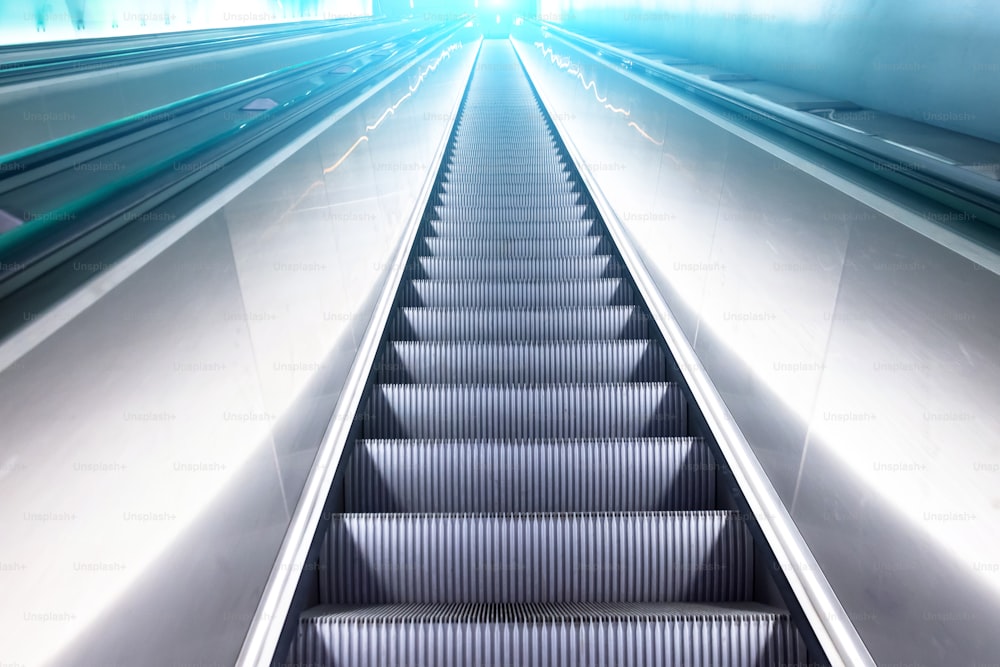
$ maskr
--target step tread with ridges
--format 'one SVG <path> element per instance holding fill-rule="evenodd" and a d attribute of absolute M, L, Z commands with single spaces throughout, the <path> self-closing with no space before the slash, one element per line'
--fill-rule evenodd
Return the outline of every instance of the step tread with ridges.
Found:
<path fill-rule="evenodd" d="M 516 239 L 537 239 L 596 236 L 601 232 L 594 220 L 580 220 L 565 222 L 518 223 L 498 223 L 490 221 L 480 222 L 459 222 L 429 221 L 424 225 L 428 237 L 474 238 L 495 240 Z"/>
<path fill-rule="evenodd" d="M 591 215 L 591 207 L 585 204 L 565 206 L 554 209 L 545 209 L 525 208 L 513 203 L 509 206 L 451 206 L 437 205 L 432 207 L 435 219 L 447 222 L 490 222 L 535 223 L 569 222 L 586 219 Z"/>
<path fill-rule="evenodd" d="M 611 255 L 597 255 L 586 257 L 516 258 L 487 258 L 435 257 L 426 256 L 418 258 L 419 272 L 415 272 L 413 277 L 444 280 L 517 280 L 590 279 L 620 277 L 624 275 L 623 266 Z"/>
<path fill-rule="evenodd" d="M 718 603 L 709 605 L 692 603 L 565 603 L 513 605 L 452 605 L 406 604 L 367 606 L 320 606 L 303 613 L 292 664 L 301 666 L 334 665 L 341 667 L 405 665 L 412 667 L 494 667 L 513 664 L 522 667 L 564 667 L 568 665 L 611 667 L 649 667 L 664 665 L 675 667 L 788 667 L 805 664 L 807 652 L 787 614 L 778 609 L 755 603 Z"/>
<path fill-rule="evenodd" d="M 575 193 L 579 194 L 577 185 L 569 181 L 552 179 L 547 181 L 536 180 L 529 182 L 473 182 L 459 180 L 441 183 L 439 194 L 483 197 L 514 196 L 518 197 L 525 196 L 537 197 L 548 194 L 568 194 Z"/>
<path fill-rule="evenodd" d="M 485 341 L 508 340 L 571 340 L 644 339 L 649 338 L 652 323 L 650 317 L 644 310 L 634 306 L 613 306 L 604 308 L 567 308 L 536 310 L 524 309 L 481 309 L 473 310 L 458 308 L 400 308 L 390 322 L 388 335 L 391 340 L 481 340 Z"/>
<path fill-rule="evenodd" d="M 329 533 L 321 554 L 320 584 L 324 599 L 334 602 L 372 604 L 394 602 L 480 603 L 587 601 L 595 602 L 746 601 L 752 593 L 753 552 L 751 539 L 740 514 L 728 510 L 697 511 L 564 513 L 340 514 L 331 516 Z"/>
<path fill-rule="evenodd" d="M 611 341 L 537 341 L 533 342 L 435 341 L 394 341 L 387 346 L 374 368 L 379 383 L 474 383 L 589 382 L 594 383 L 666 381 L 666 358 L 660 346 L 650 340 Z"/>
<path fill-rule="evenodd" d="M 435 206 L 440 206 L 452 208 L 472 208 L 502 209 L 511 207 L 541 209 L 548 209 L 581 206 L 587 206 L 579 192 L 553 192 L 547 191 L 528 193 L 509 191 L 503 194 L 487 194 L 477 193 L 471 194 L 443 192 L 437 194 Z"/>
<path fill-rule="evenodd" d="M 714 507 L 716 463 L 707 443 L 695 437 L 649 438 L 477 440 L 404 439 L 359 441 L 350 459 L 345 480 L 345 509 L 350 512 L 560 512 L 696 510 Z"/>
<path fill-rule="evenodd" d="M 537 184 L 544 185 L 548 183 L 558 184 L 569 183 L 576 185 L 572 172 L 564 169 L 557 170 L 547 175 L 526 171 L 519 170 L 513 174 L 509 170 L 495 171 L 470 169 L 460 173 L 452 170 L 445 173 L 442 180 L 442 186 L 459 185 L 519 186 Z"/>
<path fill-rule="evenodd" d="M 611 251 L 611 242 L 605 237 L 589 236 L 564 239 L 491 239 L 447 237 L 426 237 L 419 240 L 416 249 L 418 256 L 456 257 L 496 257 L 519 258 L 546 257 L 587 257 Z"/>
<path fill-rule="evenodd" d="M 520 437 L 611 437 L 682 436 L 687 434 L 687 406 L 678 384 L 665 382 L 593 384 L 473 385 L 383 384 L 375 385 L 365 413 L 364 436 L 374 438 L 476 437 L 495 438 Z"/>
<path fill-rule="evenodd" d="M 419 603 L 401 603 L 376 605 L 336 604 L 319 605 L 304 612 L 301 619 L 308 620 L 322 618 L 327 621 L 349 621 L 392 622 L 396 619 L 418 622 L 527 622 L 536 623 L 556 621 L 653 621 L 657 620 L 750 618 L 763 619 L 786 617 L 787 611 L 757 602 L 741 601 L 737 602 L 619 602 L 603 603 L 581 602 L 485 604 L 477 603 L 451 604 Z"/>
<path fill-rule="evenodd" d="M 555 281 L 524 281 L 508 282 L 486 281 L 413 280 L 401 287 L 399 305 L 406 307 L 439 307 L 500 308 L 595 307 L 619 305 L 630 305 L 635 303 L 635 296 L 629 284 L 618 277 L 606 279 Z"/>

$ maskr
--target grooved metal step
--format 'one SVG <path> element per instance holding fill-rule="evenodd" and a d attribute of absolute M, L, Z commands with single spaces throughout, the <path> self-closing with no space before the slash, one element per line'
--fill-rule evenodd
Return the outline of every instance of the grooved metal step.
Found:
<path fill-rule="evenodd" d="M 479 170 L 469 169 L 461 173 L 457 172 L 453 169 L 443 175 L 442 185 L 449 186 L 453 184 L 483 184 L 496 185 L 501 184 L 516 187 L 535 184 L 548 184 L 573 183 L 573 176 L 571 172 L 565 169 L 554 170 L 550 173 L 541 173 L 530 170 L 530 165 L 526 165 L 524 170 L 511 171 L 510 169 L 500 170 L 484 168 Z"/>
<path fill-rule="evenodd" d="M 620 278 L 573 281 L 495 282 L 444 281 L 436 280 L 413 280 L 401 289 L 399 304 L 404 307 L 420 306 L 446 308 L 534 308 L 573 307 L 583 308 L 633 304 L 635 298 L 631 287 Z"/>
<path fill-rule="evenodd" d="M 507 239 L 544 239 L 583 237 L 590 235 L 598 235 L 602 230 L 595 220 L 580 220 L 578 221 L 528 224 L 518 223 L 501 224 L 493 222 L 458 222 L 428 221 L 424 227 L 428 237 L 452 238 Z"/>
<path fill-rule="evenodd" d="M 759 604 L 625 603 L 607 604 L 567 603 L 519 605 L 464 605 L 400 604 L 364 607 L 320 606 L 303 615 L 294 663 L 300 665 L 443 667 L 492 667 L 511 664 L 521 667 L 565 667 L 569 665 L 612 667 L 785 667 L 805 661 L 805 650 L 786 613 Z"/>
<path fill-rule="evenodd" d="M 555 141 L 551 139 L 538 141 L 523 141 L 512 135 L 504 137 L 493 137 L 483 136 L 479 138 L 470 137 L 458 139 L 454 144 L 453 148 L 447 155 L 447 159 L 456 161 L 473 160 L 481 156 L 502 157 L 513 160 L 524 159 L 536 159 L 560 161 L 564 158 L 557 152 Z"/>
<path fill-rule="evenodd" d="M 576 280 L 621 277 L 623 273 L 622 265 L 609 254 L 585 257 L 518 258 L 502 259 L 486 258 L 438 257 L 419 257 L 411 277 L 438 280 L 487 280 L 512 281 L 516 279 L 527 280 Z"/>
<path fill-rule="evenodd" d="M 553 132 L 546 123 L 534 124 L 527 126 L 522 122 L 505 122 L 492 117 L 487 121 L 480 121 L 474 120 L 469 117 L 465 117 L 458 121 L 455 128 L 455 137 L 457 141 L 465 137 L 490 137 L 502 134 L 506 136 L 512 134 L 529 139 L 554 139 Z M 534 111 L 538 112 L 541 108 L 536 105 Z M 467 106 L 467 110 L 472 108 Z"/>
<path fill-rule="evenodd" d="M 574 512 L 694 510 L 711 509 L 715 500 L 715 462 L 707 445 L 698 438 L 669 438 L 517 440 L 359 440 L 345 475 L 345 506 L 347 512 Z"/>
<path fill-rule="evenodd" d="M 478 177 L 489 180 L 499 180 L 509 175 L 511 170 L 509 166 L 499 166 L 486 163 L 476 164 L 469 161 L 456 164 L 449 164 L 448 169 L 448 178 L 473 178 Z M 550 161 L 536 163 L 531 161 L 519 164 L 518 171 L 525 176 L 533 176 L 552 177 L 560 175 L 568 179 L 572 176 L 564 164 L 560 164 Z"/>
<path fill-rule="evenodd" d="M 550 178 L 552 179 L 514 180 L 508 182 L 491 180 L 456 180 L 443 183 L 439 185 L 441 194 L 497 197 L 502 196 L 527 194 L 532 195 L 580 193 L 579 186 L 574 182 L 564 179 Z"/>
<path fill-rule="evenodd" d="M 459 150 L 475 150 L 499 146 L 511 145 L 535 147 L 543 145 L 554 151 L 558 148 L 558 144 L 551 130 L 545 126 L 537 127 L 527 130 L 522 127 L 496 127 L 479 124 L 463 124 L 456 128 L 453 153 Z"/>
<path fill-rule="evenodd" d="M 508 193 L 501 195 L 485 195 L 477 193 L 473 195 L 444 193 L 439 195 L 439 205 L 461 209 L 473 207 L 490 209 L 495 208 L 560 208 L 580 206 L 585 206 L 580 193 L 551 193 L 547 192 L 529 195 Z"/>
<path fill-rule="evenodd" d="M 575 221 L 587 218 L 590 214 L 588 205 L 575 205 L 543 210 L 519 207 L 513 201 L 511 206 L 434 206 L 433 211 L 435 219 L 447 222 L 461 222 L 526 223 L 531 224 Z"/>
<path fill-rule="evenodd" d="M 645 311 L 633 306 L 604 308 L 528 310 L 524 309 L 494 309 L 490 310 L 402 308 L 389 323 L 388 337 L 393 340 L 471 340 L 494 341 L 555 340 L 599 340 L 644 339 L 650 336 L 651 319 Z"/>
<path fill-rule="evenodd" d="M 332 516 L 320 563 L 321 597 L 335 603 L 376 604 L 391 602 L 471 603 L 745 601 L 752 592 L 753 553 L 751 539 L 739 514 L 726 511 L 693 511 L 683 512 L 535 514 L 348 514 Z"/>
<path fill-rule="evenodd" d="M 565 159 L 556 150 L 556 143 L 552 139 L 537 141 L 522 141 L 513 137 L 503 137 L 493 138 L 483 137 L 482 139 L 474 138 L 468 138 L 456 141 L 453 150 L 448 153 L 446 159 L 446 164 L 460 164 L 471 158 L 466 157 L 471 153 L 478 157 L 500 158 L 513 161 L 524 160 L 540 160 L 546 163 L 565 163 Z"/>
<path fill-rule="evenodd" d="M 466 257 L 507 257 L 511 258 L 588 256 L 611 253 L 612 249 L 610 241 L 605 237 L 592 236 L 558 239 L 493 239 L 486 241 L 476 238 L 436 237 L 426 237 L 419 240 L 416 246 L 417 254 L 425 256 Z"/>
<path fill-rule="evenodd" d="M 659 345 L 649 340 L 628 341 L 466 342 L 432 342 L 398 341 L 389 343 L 374 368 L 377 383 L 479 383 L 490 384 L 561 383 L 610 383 L 666 381 L 666 359 Z"/>
<path fill-rule="evenodd" d="M 566 163 L 563 158 L 549 151 L 527 151 L 497 150 L 490 152 L 486 152 L 482 155 L 474 158 L 466 157 L 464 153 L 452 156 L 446 159 L 445 166 L 460 168 L 464 166 L 471 166 L 482 163 L 482 158 L 489 158 L 494 160 L 523 163 L 529 163 L 539 166 L 555 167 L 564 166 Z"/>
<path fill-rule="evenodd" d="M 363 433 L 366 438 L 462 438 L 631 437 L 682 436 L 687 434 L 687 410 L 682 392 L 674 383 L 622 383 L 618 384 L 540 385 L 438 385 L 390 384 L 375 385 L 368 410 L 364 415 Z"/>

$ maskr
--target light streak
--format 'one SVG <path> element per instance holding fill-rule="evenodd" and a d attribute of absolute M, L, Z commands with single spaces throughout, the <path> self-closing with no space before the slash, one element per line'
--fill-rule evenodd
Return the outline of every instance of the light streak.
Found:
<path fill-rule="evenodd" d="M 652 143 L 658 146 L 663 146 L 664 142 L 656 140 L 649 135 L 640 127 L 633 121 L 632 121 L 627 125 L 633 128 L 642 136 Z"/>
<path fill-rule="evenodd" d="M 370 134 L 376 131 L 389 117 L 393 115 L 404 102 L 418 92 L 422 84 L 440 65 L 446 58 L 450 58 L 451 54 L 462 47 L 461 42 L 450 45 L 430 64 L 419 73 L 415 83 L 408 86 L 408 91 L 404 94 L 393 104 L 386 108 L 374 122 L 366 125 L 364 133 L 356 139 L 343 155 L 333 163 L 322 170 L 324 176 L 333 172 L 341 166 L 354 152 L 360 145 L 370 141 Z M 277 223 L 273 229 L 283 224 L 288 215 L 295 211 L 304 199 L 317 188 L 324 185 L 324 180 L 318 179 L 309 185 L 278 219 Z"/>
<path fill-rule="evenodd" d="M 603 105 L 605 109 L 616 115 L 622 115 L 630 119 L 631 115 L 630 110 L 616 106 L 609 102 L 607 96 L 599 93 L 595 79 L 586 78 L 578 65 L 574 64 L 569 57 L 555 54 L 553 50 L 540 41 L 533 44 L 541 50 L 543 57 L 548 57 L 550 62 L 578 80 L 586 91 L 592 91 L 597 102 Z M 629 121 L 628 126 L 635 130 L 641 137 L 657 146 L 663 147 L 664 141 L 655 139 L 651 136 L 640 126 L 634 121 Z M 676 158 L 669 156 L 676 162 Z"/>

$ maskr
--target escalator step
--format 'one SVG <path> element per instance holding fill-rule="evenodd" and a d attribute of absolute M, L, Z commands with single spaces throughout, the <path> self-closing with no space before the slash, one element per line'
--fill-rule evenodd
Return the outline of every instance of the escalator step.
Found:
<path fill-rule="evenodd" d="M 411 277 L 439 280 L 492 280 L 509 281 L 517 279 L 526 280 L 550 280 L 554 279 L 573 280 L 621 277 L 624 273 L 621 263 L 608 255 L 587 257 L 554 257 L 543 259 L 523 258 L 515 259 L 419 257 Z"/>
<path fill-rule="evenodd" d="M 547 223 L 576 221 L 585 219 L 592 215 L 589 207 L 585 205 L 564 206 L 557 209 L 540 209 L 520 207 L 515 199 L 511 198 L 510 204 L 502 207 L 471 206 L 433 206 L 434 219 L 450 222 L 509 223 Z"/>
<path fill-rule="evenodd" d="M 477 156 L 501 157 L 511 160 L 534 159 L 553 160 L 558 161 L 562 159 L 552 138 L 547 139 L 535 140 L 521 132 L 512 132 L 504 136 L 496 136 L 482 135 L 478 137 L 472 136 L 464 136 L 457 139 L 451 150 L 446 153 L 446 160 L 461 160 L 471 156 Z"/>
<path fill-rule="evenodd" d="M 566 512 L 699 510 L 712 508 L 715 498 L 715 464 L 710 449 L 702 440 L 688 437 L 582 440 L 360 440 L 349 462 L 345 479 L 345 505 L 347 512 Z"/>
<path fill-rule="evenodd" d="M 509 665 L 524 667 L 564 667 L 571 664 L 599 667 L 776 667 L 803 664 L 807 653 L 785 612 L 759 604 L 634 603 L 610 604 L 567 603 L 528 605 L 457 605 L 403 604 L 368 607 L 328 606 L 314 608 L 302 617 L 293 665 L 448 667 L 479 667 Z"/>
<path fill-rule="evenodd" d="M 502 91 L 494 89 L 491 96 L 489 87 L 477 82 L 466 99 L 464 110 L 457 122 L 458 128 L 464 130 L 469 129 L 488 130 L 495 127 L 498 132 L 507 132 L 523 128 L 534 130 L 549 129 L 540 113 L 541 107 L 528 88 L 514 90 L 509 87 Z M 524 122 L 526 116 L 533 122 L 528 123 Z M 515 109 L 517 114 L 509 113 Z"/>
<path fill-rule="evenodd" d="M 462 179 L 444 182 L 438 186 L 443 194 L 483 197 L 492 197 L 528 194 L 532 195 L 553 194 L 559 195 L 579 192 L 579 186 L 570 180 L 552 178 L 543 181 L 538 179 L 530 181 L 517 180 L 510 182 L 478 180 L 466 180 Z"/>
<path fill-rule="evenodd" d="M 457 140 L 471 136 L 480 136 L 486 139 L 503 134 L 504 135 L 515 133 L 535 139 L 549 138 L 554 140 L 554 135 L 552 130 L 545 122 L 528 124 L 509 119 L 498 119 L 494 116 L 486 120 L 477 117 L 473 114 L 462 114 L 456 123 L 455 134 Z M 539 114 L 540 107 L 536 102 L 532 101 L 527 105 L 529 113 Z M 472 110 L 475 105 L 468 105 L 466 110 Z"/>
<path fill-rule="evenodd" d="M 390 321 L 388 335 L 391 340 L 475 340 L 488 341 L 644 339 L 650 337 L 651 319 L 645 310 L 630 306 L 589 309 L 569 309 L 527 310 L 523 309 L 489 310 L 401 308 Z"/>
<path fill-rule="evenodd" d="M 439 194 L 440 205 L 461 210 L 466 210 L 470 208 L 499 208 L 552 209 L 579 206 L 586 206 L 582 202 L 580 193 L 555 193 L 545 192 L 534 195 L 515 194 L 508 192 L 500 195 L 483 195 L 478 193 L 473 195 L 459 194 Z"/>
<path fill-rule="evenodd" d="M 542 122 L 526 123 L 493 117 L 488 119 L 477 118 L 474 114 L 462 114 L 455 127 L 455 135 L 457 140 L 467 137 L 483 137 L 488 139 L 492 136 L 491 129 L 498 135 L 516 133 L 530 138 L 543 139 L 550 139 L 554 138 L 553 130 L 541 118 Z M 540 107 L 536 104 L 528 104 L 528 113 L 538 114 Z M 467 110 L 474 109 L 470 105 Z"/>
<path fill-rule="evenodd" d="M 491 129 L 481 124 L 462 124 L 456 130 L 455 137 L 451 152 L 488 150 L 498 148 L 535 149 L 542 148 L 547 149 L 550 154 L 558 151 L 558 145 L 551 130 L 545 125 L 528 127 L 522 125 Z"/>
<path fill-rule="evenodd" d="M 629 284 L 618 278 L 582 281 L 489 282 L 414 280 L 400 287 L 399 305 L 405 307 L 467 308 L 547 308 L 560 307 L 583 308 L 635 304 L 634 294 Z"/>
<path fill-rule="evenodd" d="M 612 250 L 612 243 L 605 237 L 594 236 L 563 239 L 508 239 L 485 242 L 481 239 L 471 238 L 439 237 L 423 238 L 418 241 L 416 249 L 418 255 L 457 257 L 506 257 L 510 258 L 590 256 L 601 254 L 609 254 Z"/>
<path fill-rule="evenodd" d="M 470 169 L 461 173 L 451 171 L 444 174 L 442 185 L 449 186 L 454 184 L 471 185 L 486 185 L 502 187 L 520 187 L 536 184 L 544 185 L 549 184 L 574 183 L 572 173 L 567 170 L 559 170 L 547 175 L 520 169 L 516 171 L 484 168 L 480 170 Z"/>
<path fill-rule="evenodd" d="M 474 603 L 746 601 L 752 593 L 753 551 L 750 536 L 739 513 L 726 511 L 693 511 L 685 512 L 599 513 L 439 514 L 339 514 L 332 517 L 320 560 L 320 597 L 333 603 L 368 604 L 427 602 L 443 604 Z"/>
<path fill-rule="evenodd" d="M 659 344 L 648 340 L 627 341 L 491 342 L 424 342 L 398 341 L 389 343 L 374 368 L 376 383 L 386 383 L 522 384 L 527 383 L 604 383 L 666 381 L 666 358 Z"/>
<path fill-rule="evenodd" d="M 532 239 L 576 238 L 591 235 L 597 235 L 603 230 L 594 220 L 578 220 L 580 221 L 544 223 L 517 223 L 499 224 L 492 222 L 455 222 L 433 221 L 426 222 L 424 226 L 428 237 L 439 237 L 494 239 L 501 240 L 521 238 Z"/>
<path fill-rule="evenodd" d="M 524 438 L 579 437 L 586 438 L 676 436 L 687 435 L 687 410 L 681 389 L 674 383 L 629 383 L 625 384 L 535 385 L 437 385 L 383 384 L 374 386 L 364 421 L 364 438 Z"/>
<path fill-rule="evenodd" d="M 560 163 L 565 164 L 565 160 L 557 151 L 554 139 L 532 141 L 521 133 L 498 137 L 485 136 L 480 138 L 469 137 L 458 140 L 445 156 L 445 165 L 462 163 L 471 155 L 513 161 L 541 160 L 545 164 Z"/>
<path fill-rule="evenodd" d="M 534 165 L 538 167 L 565 167 L 567 163 L 562 157 L 550 150 L 524 150 L 518 151 L 507 149 L 497 149 L 493 151 L 486 151 L 479 155 L 469 155 L 465 152 L 455 153 L 445 159 L 445 169 L 468 167 L 474 165 L 481 165 L 486 158 L 495 163 L 509 163 L 514 162 Z"/>
<path fill-rule="evenodd" d="M 508 176 L 512 170 L 508 165 L 501 163 L 485 163 L 464 162 L 456 164 L 452 164 L 446 167 L 448 180 L 458 177 L 467 178 L 477 176 L 485 180 L 501 180 Z M 516 171 L 524 175 L 532 175 L 546 177 L 563 176 L 568 180 L 571 176 L 565 164 L 557 163 L 553 161 L 547 161 L 542 163 L 530 163 L 519 164 Z"/>

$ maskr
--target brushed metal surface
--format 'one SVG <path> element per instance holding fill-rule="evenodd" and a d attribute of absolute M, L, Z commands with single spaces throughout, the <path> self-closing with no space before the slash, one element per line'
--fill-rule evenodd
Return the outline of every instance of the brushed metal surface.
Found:
<path fill-rule="evenodd" d="M 787 616 L 768 606 L 749 602 L 746 609 L 734 609 L 732 605 L 685 603 L 625 603 L 599 606 L 586 603 L 547 603 L 526 605 L 449 605 L 393 604 L 362 608 L 343 605 L 317 606 L 303 620 L 301 639 L 291 658 L 292 664 L 357 666 L 432 664 L 441 667 L 452 667 L 481 664 L 538 667 L 609 664 L 624 667 L 643 665 L 709 665 L 727 667 L 750 664 L 762 667 L 777 667 L 804 663 L 806 650 Z"/>
<path fill-rule="evenodd" d="M 990 628 L 1000 619 L 1000 541 L 994 536 L 1000 513 L 996 482 L 1000 471 L 1000 383 L 998 302 L 1000 279 L 994 272 L 942 246 L 905 221 L 870 207 L 947 222 L 947 214 L 912 199 L 894 200 L 871 179 L 858 179 L 852 190 L 820 169 L 807 174 L 758 142 L 750 142 L 622 73 L 595 62 L 552 39 L 540 49 L 526 27 L 518 45 L 536 85 L 578 149 L 588 170 L 613 208 L 781 498 L 878 664 L 990 664 L 1000 652 L 1000 642 Z"/>
<path fill-rule="evenodd" d="M 319 58 L 355 45 L 361 40 L 390 39 L 406 30 L 398 24 L 387 26 L 351 29 L 283 40 L 213 53 L 187 56 L 125 67 L 89 66 L 69 75 L 40 81 L 3 86 L 0 90 L 0 120 L 6 130 L 0 134 L 0 155 L 27 149 L 37 144 L 57 139 L 226 85 L 284 67 Z"/>

